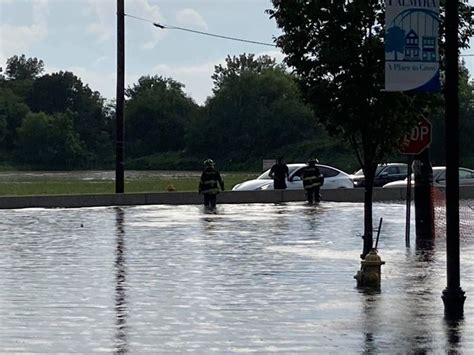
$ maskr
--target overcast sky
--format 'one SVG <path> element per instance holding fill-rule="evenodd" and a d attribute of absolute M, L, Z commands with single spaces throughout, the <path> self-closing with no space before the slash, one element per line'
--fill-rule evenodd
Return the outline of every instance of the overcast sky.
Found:
<path fill-rule="evenodd" d="M 116 45 L 116 0 L 0 0 L 0 66 L 4 67 L 7 57 L 24 54 L 28 57 L 36 57 L 44 60 L 47 73 L 62 70 L 72 71 L 93 89 L 98 91 L 106 98 L 113 99 L 115 95 Z M 216 64 L 223 63 L 226 56 L 244 53 L 269 54 L 280 60 L 284 57 L 278 49 L 266 46 L 225 40 L 174 30 L 160 30 L 148 22 L 126 17 L 126 83 L 131 86 L 141 75 L 160 75 L 173 78 L 185 84 L 185 92 L 201 105 L 211 93 L 212 86 L 211 75 Z M 272 19 L 264 11 L 272 6 L 270 0 L 125 0 L 125 13 L 156 22 L 224 35 L 269 43 L 280 33 Z M 474 57 L 464 57 L 468 65 L 470 72 L 474 74 Z M 474 48 L 464 53 L 474 53 Z M 469 1 L 474 5 L 474 0 Z"/>

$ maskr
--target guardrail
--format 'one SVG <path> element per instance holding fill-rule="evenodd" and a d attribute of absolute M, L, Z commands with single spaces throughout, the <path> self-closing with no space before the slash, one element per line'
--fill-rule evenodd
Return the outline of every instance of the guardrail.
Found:
<path fill-rule="evenodd" d="M 26 196 L 12 196 L 0 197 L 0 209 L 31 208 L 67 208 L 134 205 L 143 205 L 164 204 L 171 205 L 202 204 L 202 196 L 195 192 L 164 192 L 162 193 L 130 193 L 120 194 L 70 195 Z M 305 201 L 305 195 L 303 191 L 290 190 L 278 191 L 226 191 L 218 194 L 218 203 L 223 204 L 254 203 L 275 203 L 299 201 Z M 351 189 L 321 190 L 322 201 L 349 202 L 364 202 L 364 189 Z M 406 199 L 406 188 L 394 188 L 388 189 L 374 188 L 373 198 L 374 202 L 402 201 Z M 462 186 L 460 190 L 460 199 L 474 199 L 474 186 Z"/>

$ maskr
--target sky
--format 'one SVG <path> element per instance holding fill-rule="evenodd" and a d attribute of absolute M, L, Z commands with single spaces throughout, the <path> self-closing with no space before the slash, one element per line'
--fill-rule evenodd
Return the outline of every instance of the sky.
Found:
<path fill-rule="evenodd" d="M 12 56 L 24 54 L 28 57 L 37 57 L 45 62 L 45 73 L 70 70 L 92 89 L 100 92 L 103 97 L 110 99 L 115 98 L 116 74 L 116 0 L 0 0 L 0 66 L 4 67 L 7 59 Z M 142 75 L 159 75 L 172 78 L 184 84 L 184 91 L 200 105 L 212 94 L 212 75 L 215 65 L 223 64 L 227 55 L 238 55 L 243 53 L 268 54 L 280 61 L 285 57 L 277 48 L 209 37 L 177 30 L 162 30 L 147 22 L 126 16 L 125 21 L 125 60 L 126 86 L 132 86 Z M 150 21 L 228 36 L 269 43 L 281 33 L 275 23 L 264 11 L 272 6 L 270 0 L 125 0 L 125 13 Z M 464 58 L 470 71 L 474 76 L 474 56 Z M 474 38 L 471 49 L 464 52 L 474 54 Z M 474 0 L 469 0 L 473 6 Z"/>

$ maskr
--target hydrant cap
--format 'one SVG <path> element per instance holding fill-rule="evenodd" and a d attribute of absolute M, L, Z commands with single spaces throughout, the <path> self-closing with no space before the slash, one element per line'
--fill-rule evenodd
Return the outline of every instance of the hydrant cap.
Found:
<path fill-rule="evenodd" d="M 380 257 L 375 250 L 371 250 L 366 256 L 363 262 L 365 266 L 366 265 L 382 265 L 386 263 L 380 259 Z"/>

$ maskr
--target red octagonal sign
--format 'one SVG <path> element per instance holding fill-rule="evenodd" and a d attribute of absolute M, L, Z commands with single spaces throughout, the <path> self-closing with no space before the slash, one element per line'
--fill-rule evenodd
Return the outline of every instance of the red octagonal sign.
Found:
<path fill-rule="evenodd" d="M 415 155 L 420 153 L 427 147 L 431 144 L 432 136 L 432 126 L 430 121 L 423 117 L 420 121 L 403 140 L 399 150 L 403 154 L 411 154 Z"/>

